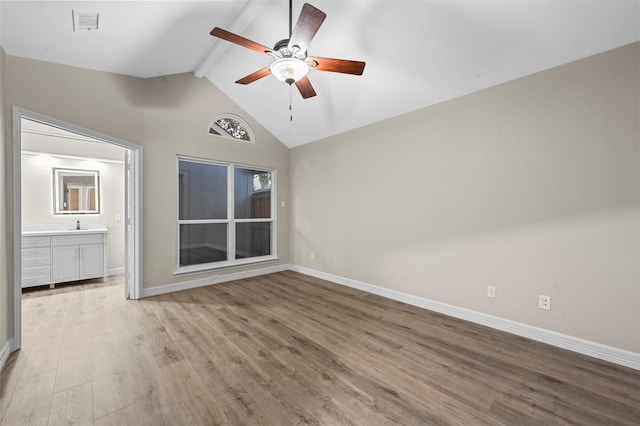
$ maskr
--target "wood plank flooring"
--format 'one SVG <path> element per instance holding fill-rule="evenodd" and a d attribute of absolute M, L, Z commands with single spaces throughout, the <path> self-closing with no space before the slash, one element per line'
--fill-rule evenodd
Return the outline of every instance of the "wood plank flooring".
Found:
<path fill-rule="evenodd" d="M 640 425 L 640 372 L 591 358 L 289 271 L 134 301 L 125 301 L 121 277 L 111 278 L 107 283 L 95 282 L 28 291 L 23 297 L 23 349 L 11 356 L 0 375 L 0 425 L 280 425 L 311 424 L 321 425 L 542 425 L 565 424 L 588 425 Z"/>

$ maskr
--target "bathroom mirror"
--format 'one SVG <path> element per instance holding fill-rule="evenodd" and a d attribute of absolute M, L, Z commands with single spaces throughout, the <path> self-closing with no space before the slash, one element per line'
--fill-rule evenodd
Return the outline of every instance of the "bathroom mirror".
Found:
<path fill-rule="evenodd" d="M 54 214 L 100 214 L 99 177 L 99 172 L 92 170 L 84 170 L 53 168 L 53 177 L 54 185 L 53 190 Z"/>

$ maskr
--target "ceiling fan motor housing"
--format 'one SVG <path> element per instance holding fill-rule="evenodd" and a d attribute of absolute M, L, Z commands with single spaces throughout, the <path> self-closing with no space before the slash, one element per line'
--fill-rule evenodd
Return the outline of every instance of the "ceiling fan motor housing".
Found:
<path fill-rule="evenodd" d="M 298 59 L 305 60 L 307 56 L 307 52 L 300 49 L 297 45 L 292 47 L 290 50 L 289 45 L 290 39 L 284 39 L 277 42 L 274 46 L 273 51 L 277 54 L 275 55 L 284 58 L 290 57 Z"/>

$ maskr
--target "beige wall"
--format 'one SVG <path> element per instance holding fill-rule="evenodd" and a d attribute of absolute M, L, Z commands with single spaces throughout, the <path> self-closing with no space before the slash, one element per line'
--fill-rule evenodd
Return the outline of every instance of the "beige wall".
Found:
<path fill-rule="evenodd" d="M 195 78 L 188 73 L 172 76 L 150 79 L 146 87 L 145 123 L 144 178 L 145 183 L 144 203 L 145 215 L 144 262 L 145 286 L 150 287 L 174 282 L 173 273 L 176 265 L 176 231 L 177 209 L 176 154 L 204 158 L 208 158 L 277 168 L 277 236 L 279 264 L 287 264 L 289 252 L 288 241 L 288 208 L 281 208 L 281 200 L 288 206 L 289 183 L 288 176 L 288 149 L 283 145 L 207 80 Z M 216 115 L 224 112 L 236 114 L 244 118 L 252 128 L 256 141 L 255 145 L 214 136 L 207 135 L 209 124 Z M 211 271 L 199 277 L 219 276 L 240 270 L 236 268 L 229 270 Z M 179 281 L 198 279 L 198 275 L 180 276 Z M 242 269 L 251 269 L 274 265 L 270 263 Z"/>
<path fill-rule="evenodd" d="M 639 71 L 640 43 L 631 45 L 291 150 L 291 263 L 321 271 L 640 353 L 640 196 Z M 537 309 L 537 294 L 552 296 L 552 311 Z M 489 299 L 486 295 L 487 284 L 497 286 L 497 298 Z"/>
<path fill-rule="evenodd" d="M 137 78 L 88 70 L 80 68 L 33 60 L 6 55 L 6 76 L 5 107 L 11 115 L 10 107 L 17 106 L 99 132 L 142 145 L 144 144 L 143 108 L 141 106 L 144 81 Z M 4 123 L 11 125 L 11 116 Z"/>
<path fill-rule="evenodd" d="M 195 274 L 178 279 L 174 277 L 176 217 L 176 154 L 240 162 L 245 164 L 276 167 L 278 171 L 278 201 L 288 201 L 288 151 L 282 144 L 206 80 L 196 78 L 191 74 L 162 77 L 147 80 L 9 56 L 4 57 L 6 82 L 4 97 L 5 112 L 17 106 L 143 146 L 143 245 L 144 249 L 143 270 L 145 288 L 187 280 L 194 280 L 212 275 L 223 275 L 251 269 L 256 267 L 232 268 L 213 273 Z M 246 119 L 252 127 L 256 138 L 256 145 L 236 142 L 207 135 L 208 124 L 219 113 L 235 113 Z M 278 264 L 288 264 L 288 209 L 278 207 Z M 6 113 L 3 120 L 6 127 L 5 155 L 12 156 L 11 115 Z M 12 223 L 8 222 L 1 228 L 8 238 L 2 238 L 11 248 L 12 240 Z M 5 176 L 11 177 L 11 162 L 7 159 Z M 10 210 L 9 194 L 3 194 L 2 200 Z M 10 251 L 1 257 L 10 261 Z"/>

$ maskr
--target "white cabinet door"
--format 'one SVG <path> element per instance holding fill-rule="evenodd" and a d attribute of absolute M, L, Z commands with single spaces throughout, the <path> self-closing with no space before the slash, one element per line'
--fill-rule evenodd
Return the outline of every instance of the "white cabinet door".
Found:
<path fill-rule="evenodd" d="M 52 252 L 52 275 L 54 283 L 59 282 L 72 281 L 77 280 L 79 276 L 78 271 L 79 271 L 78 264 L 78 246 L 60 246 L 58 247 L 53 247 Z"/>
<path fill-rule="evenodd" d="M 104 272 L 104 263 L 103 244 L 95 244 L 93 245 L 84 245 L 80 246 L 79 278 L 84 279 L 89 278 L 102 277 Z"/>

